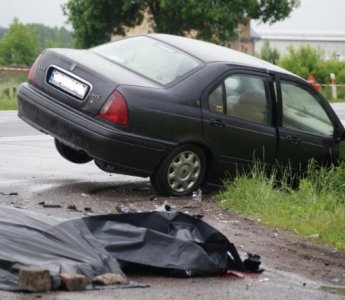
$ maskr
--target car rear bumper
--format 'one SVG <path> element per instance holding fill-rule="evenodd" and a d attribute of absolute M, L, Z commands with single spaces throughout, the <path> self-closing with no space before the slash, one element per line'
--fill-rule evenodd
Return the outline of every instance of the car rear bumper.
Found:
<path fill-rule="evenodd" d="M 23 83 L 18 90 L 18 116 L 26 122 L 37 129 L 54 137 L 66 144 L 76 149 L 85 151 L 91 157 L 105 162 L 110 164 L 114 167 L 112 171 L 120 173 L 145 177 L 150 176 L 164 156 L 176 144 L 172 143 L 168 143 L 135 135 L 114 127 L 95 118 L 74 110 L 62 104 L 58 103 L 45 94 L 42 93 L 27 83 Z"/>

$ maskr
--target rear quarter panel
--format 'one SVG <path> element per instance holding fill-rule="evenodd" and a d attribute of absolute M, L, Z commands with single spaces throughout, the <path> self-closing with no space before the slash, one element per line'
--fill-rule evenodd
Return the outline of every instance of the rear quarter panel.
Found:
<path fill-rule="evenodd" d="M 134 86 L 119 86 L 118 89 L 125 97 L 127 101 L 129 110 L 129 123 L 126 130 L 157 139 L 173 142 L 174 144 L 191 143 L 200 143 L 204 144 L 202 121 L 202 112 L 200 104 L 201 95 L 206 86 L 207 86 L 222 72 L 222 68 L 206 66 L 179 82 L 170 87 L 153 88 L 149 88 Z"/>

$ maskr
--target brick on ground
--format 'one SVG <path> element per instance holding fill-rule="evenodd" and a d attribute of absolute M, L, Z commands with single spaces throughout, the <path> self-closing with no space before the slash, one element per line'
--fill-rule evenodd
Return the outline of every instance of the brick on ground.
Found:
<path fill-rule="evenodd" d="M 87 279 L 84 275 L 78 274 L 60 273 L 59 275 L 65 289 L 69 291 L 74 291 L 85 290 L 88 284 L 88 280 Z"/>
<path fill-rule="evenodd" d="M 110 273 L 104 273 L 106 274 L 99 275 L 95 277 L 94 278 L 92 281 L 93 284 L 98 285 L 104 285 L 123 284 L 127 284 L 128 282 L 127 278 L 124 276 L 120 274 Z"/>
<path fill-rule="evenodd" d="M 52 288 L 52 279 L 49 270 L 45 269 L 35 266 L 29 266 L 20 268 L 18 276 L 18 289 L 33 292 L 49 292 Z"/>

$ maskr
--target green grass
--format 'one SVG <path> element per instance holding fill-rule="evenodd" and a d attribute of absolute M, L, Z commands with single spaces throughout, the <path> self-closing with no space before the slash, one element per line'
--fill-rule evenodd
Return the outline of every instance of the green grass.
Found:
<path fill-rule="evenodd" d="M 17 108 L 16 91 L 18 84 L 14 83 L 8 83 L 4 84 L 0 84 L 0 110 L 16 110 Z"/>
<path fill-rule="evenodd" d="M 0 97 L 0 110 L 17 110 L 17 102 L 16 98 L 5 99 L 1 99 Z"/>
<path fill-rule="evenodd" d="M 327 168 L 317 168 L 312 162 L 307 177 L 301 180 L 299 188 L 294 190 L 287 185 L 285 180 L 277 187 L 275 176 L 267 178 L 260 167 L 256 167 L 250 175 L 239 176 L 233 181 L 228 183 L 222 192 L 217 195 L 216 199 L 220 201 L 221 205 L 225 207 L 230 208 L 239 213 L 270 226 L 275 227 L 283 228 L 304 236 L 316 238 L 319 241 L 334 246 L 338 249 L 345 250 L 345 164 L 338 167 Z"/>
<path fill-rule="evenodd" d="M 336 99 L 331 99 L 331 98 L 327 100 L 331 103 L 341 103 L 345 102 L 345 99 L 338 98 Z"/>
<path fill-rule="evenodd" d="M 0 69 L 0 110 L 16 110 L 17 108 L 16 91 L 13 89 L 17 89 L 19 85 L 27 80 L 28 72 L 6 71 Z"/>

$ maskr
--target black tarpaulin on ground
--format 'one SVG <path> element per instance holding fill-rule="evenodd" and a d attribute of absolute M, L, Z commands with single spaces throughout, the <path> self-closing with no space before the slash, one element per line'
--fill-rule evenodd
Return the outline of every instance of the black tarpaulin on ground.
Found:
<path fill-rule="evenodd" d="M 90 281 L 96 276 L 105 273 L 122 273 L 117 260 L 111 257 L 98 242 L 86 226 L 76 227 L 76 223 L 72 222 L 67 222 L 63 219 L 4 206 L 0 206 L 0 289 L 7 290 L 17 290 L 18 272 L 21 267 L 32 265 L 41 267 L 49 270 L 52 276 L 57 279 L 60 272 L 85 275 Z M 58 284 L 58 280 L 54 281 Z"/>
<path fill-rule="evenodd" d="M 233 244 L 221 233 L 200 219 L 178 212 L 150 212 L 146 213 L 138 213 L 94 216 L 81 219 L 97 239 L 111 255 L 119 260 L 124 268 L 131 267 L 135 264 L 139 267 L 141 265 L 163 269 L 167 274 L 191 276 L 196 275 L 206 276 L 224 273 L 228 269 L 244 270 L 242 262 Z"/>
<path fill-rule="evenodd" d="M 0 289 L 9 290 L 17 290 L 17 277 L 20 267 L 31 265 L 38 266 L 49 270 L 53 277 L 62 272 L 83 274 L 91 281 L 95 276 L 105 273 L 122 273 L 117 260 L 125 267 L 136 266 L 151 268 L 157 268 L 169 275 L 183 275 L 187 276 L 200 275 L 214 275 L 223 273 L 229 269 L 244 270 L 243 264 L 233 244 L 222 234 L 201 220 L 178 212 L 159 212 L 107 215 L 94 216 L 76 219 L 67 220 L 27 211 L 1 206 L 0 211 Z"/>

